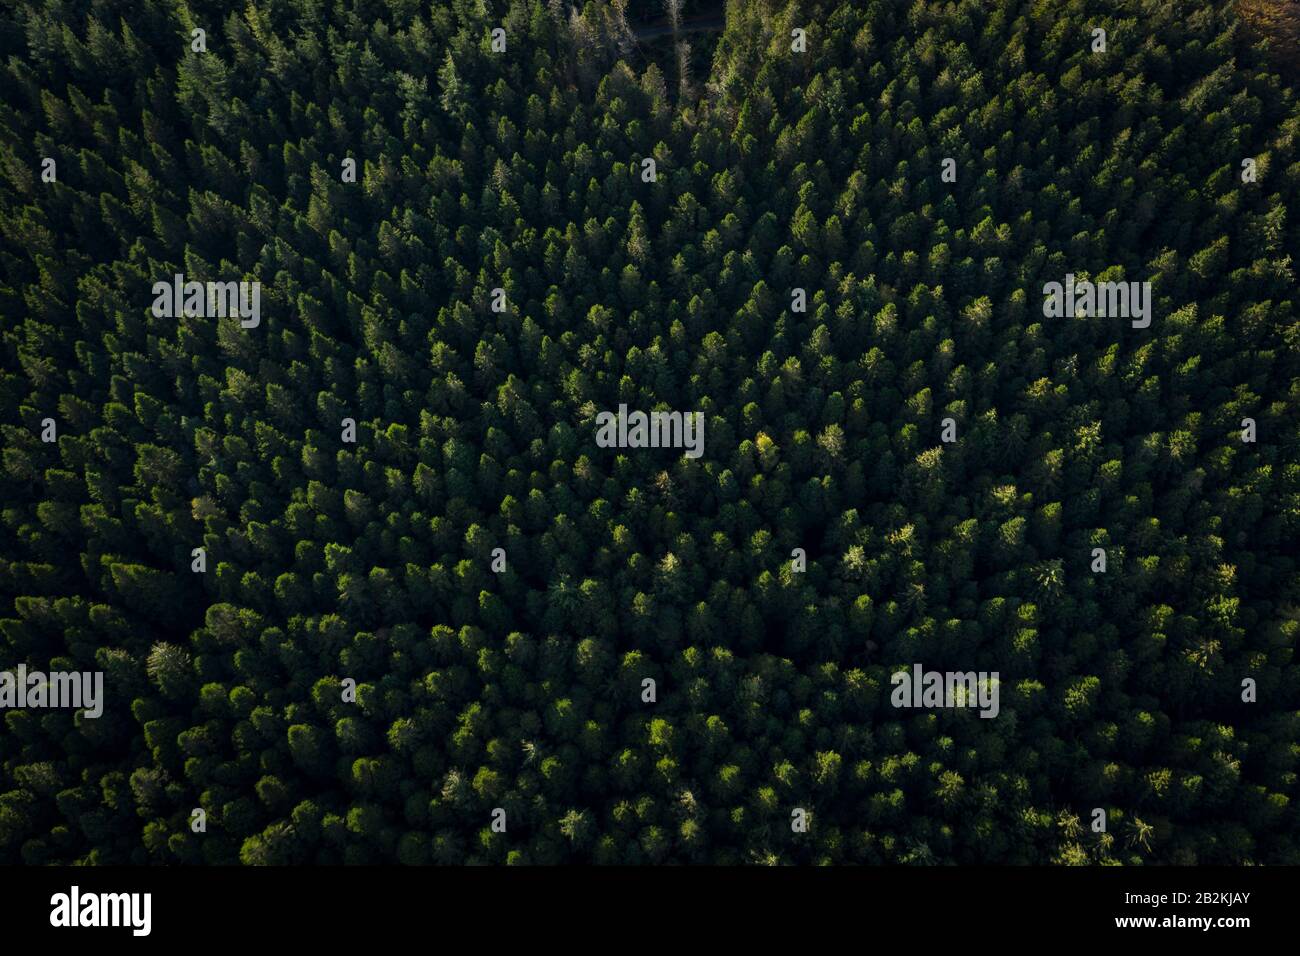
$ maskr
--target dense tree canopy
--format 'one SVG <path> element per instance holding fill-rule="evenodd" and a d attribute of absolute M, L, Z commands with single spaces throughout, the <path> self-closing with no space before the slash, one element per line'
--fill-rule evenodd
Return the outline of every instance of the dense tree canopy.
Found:
<path fill-rule="evenodd" d="M 1293 260 L 1300 254 L 1300 117 L 1294 77 L 1279 75 L 1229 9 L 1194 0 L 730 0 L 724 30 L 636 42 L 658 3 L 418 0 L 22 0 L 0 14 L 0 669 L 103 671 L 104 713 L 7 708 L 0 731 L 0 862 L 1300 863 L 1300 568 L 1300 336 Z M 889 675 L 910 665 L 1000 674 L 1001 712 L 895 709 Z M 705 452 L 598 447 L 594 417 L 619 406 L 703 412 Z M 1042 288 L 1065 277 L 1152 282 L 1153 321 L 1044 317 Z M 261 282 L 261 321 L 152 314 L 153 283 L 174 276 Z"/>

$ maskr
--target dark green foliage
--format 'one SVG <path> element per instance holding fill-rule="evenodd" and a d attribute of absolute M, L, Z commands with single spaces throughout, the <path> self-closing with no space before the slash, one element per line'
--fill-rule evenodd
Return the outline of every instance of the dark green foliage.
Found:
<path fill-rule="evenodd" d="M 0 668 L 104 671 L 106 707 L 98 721 L 66 710 L 7 710 L 0 717 L 0 863 L 1300 862 L 1300 573 L 1300 338 L 1293 264 L 1300 259 L 1300 113 L 1293 83 L 1274 74 L 1228 10 L 1191 0 L 729 3 L 724 33 L 691 36 L 712 66 L 683 77 L 666 57 L 623 46 L 608 5 L 529 2 L 26 0 L 0 13 Z M 1154 323 L 1043 318 L 1041 289 L 1067 273 L 1154 283 Z M 910 665 L 1001 674 L 1001 714 L 894 709 L 889 674 Z M 619 406 L 703 411 L 705 454 L 598 448 L 593 416 Z M 261 322 L 151 315 L 153 282 L 176 274 L 262 282 Z M 791 28 L 808 28 L 808 53 L 790 53 Z M 505 26 L 509 52 L 490 53 L 488 32 Z M 630 5 L 632 22 L 660 19 L 652 4 Z M 1108 30 L 1108 53 L 1090 52 L 1092 28 Z M 1108 834 L 1091 832 L 1092 808 L 1108 810 Z M 807 289 L 807 312 L 790 312 L 791 288 Z M 206 29 L 207 53 L 190 52 L 191 28 Z M 41 182 L 41 158 L 57 159 L 57 183 Z M 654 156 L 658 182 L 641 182 L 640 159 Z M 358 182 L 339 181 L 343 158 L 356 158 Z M 791 832 L 792 809 L 808 811 L 808 832 Z M 1258 160 L 1258 182 L 1240 181 L 1245 157 Z M 958 442 L 940 442 L 941 419 L 955 420 Z"/>

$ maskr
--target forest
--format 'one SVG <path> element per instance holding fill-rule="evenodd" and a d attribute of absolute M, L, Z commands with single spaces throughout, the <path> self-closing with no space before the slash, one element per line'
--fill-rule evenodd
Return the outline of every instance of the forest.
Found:
<path fill-rule="evenodd" d="M 42 703 L 18 680 L 0 695 L 0 864 L 1235 865 L 1300 863 L 1300 327 L 1295 270 L 1300 251 L 1300 71 L 1231 4 L 1177 0 L 14 0 L 0 24 L 0 672 L 51 675 Z M 980 709 L 897 705 L 892 680 L 911 669 L 997 676 L 997 704 Z M 1149 292 L 1149 317 L 1045 310 L 1045 288 L 1069 282 Z M 621 407 L 697 428 L 698 449 L 598 435 Z M 220 314 L 186 305 L 186 282 L 226 291 Z"/>

